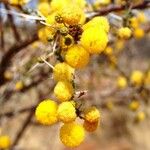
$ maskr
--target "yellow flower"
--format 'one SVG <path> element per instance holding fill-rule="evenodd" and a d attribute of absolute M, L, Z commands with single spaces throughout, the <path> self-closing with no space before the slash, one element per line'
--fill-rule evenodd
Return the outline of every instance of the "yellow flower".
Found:
<path fill-rule="evenodd" d="M 101 53 L 106 48 L 108 41 L 108 36 L 104 30 L 97 27 L 90 27 L 85 30 L 84 31 L 81 36 L 81 40 L 80 38 L 81 44 L 82 46 L 90 52 L 88 53 L 94 54 Z"/>
<path fill-rule="evenodd" d="M 46 23 L 50 25 L 52 25 L 57 22 L 55 20 L 56 12 L 55 12 L 53 13 L 52 13 L 46 17 Z"/>
<path fill-rule="evenodd" d="M 129 109 L 133 111 L 135 111 L 140 107 L 140 103 L 136 100 L 133 100 L 129 105 Z"/>
<path fill-rule="evenodd" d="M 147 19 L 144 13 L 142 12 L 140 12 L 137 16 L 137 18 L 140 24 L 141 23 L 146 23 L 147 21 Z"/>
<path fill-rule="evenodd" d="M 74 25 L 79 23 L 81 19 L 81 17 L 84 13 L 82 9 L 77 5 L 69 4 L 71 5 L 66 5 L 66 7 L 65 7 L 61 10 L 59 14 L 60 14 L 65 24 L 66 23 L 69 25 Z"/>
<path fill-rule="evenodd" d="M 146 116 L 144 112 L 141 111 L 137 113 L 136 117 L 136 121 L 140 122 L 144 120 L 145 120 Z"/>
<path fill-rule="evenodd" d="M 138 86 L 142 84 L 144 76 L 144 75 L 141 71 L 137 70 L 136 70 L 132 72 L 130 79 L 131 83 Z"/>
<path fill-rule="evenodd" d="M 6 149 L 10 148 L 11 144 L 11 140 L 9 136 L 5 135 L 1 135 L 3 136 L 0 136 L 0 149 Z"/>
<path fill-rule="evenodd" d="M 115 48 L 119 51 L 123 49 L 125 45 L 125 41 L 122 39 L 118 39 L 115 44 Z"/>
<path fill-rule="evenodd" d="M 93 132 L 97 129 L 99 122 L 100 121 L 94 122 L 92 123 L 85 120 L 83 126 L 85 130 L 89 132 Z"/>
<path fill-rule="evenodd" d="M 67 63 L 71 66 L 75 68 L 82 68 L 86 66 L 88 64 L 89 60 L 89 54 L 82 46 L 78 45 L 73 45 L 73 46 L 69 48 L 66 54 L 65 59 Z"/>
<path fill-rule="evenodd" d="M 66 123 L 73 122 L 76 118 L 77 117 L 76 114 L 76 110 L 72 103 L 73 102 L 63 102 L 59 105 L 57 113 L 58 115 L 58 119 L 63 122 Z"/>
<path fill-rule="evenodd" d="M 83 126 L 80 125 L 74 122 L 72 123 L 65 124 L 61 127 L 60 132 L 60 139 L 65 146 L 70 147 L 75 147 L 80 145 L 83 141 L 85 137 L 85 132 Z"/>
<path fill-rule="evenodd" d="M 54 73 L 54 79 L 57 81 L 65 80 L 70 81 L 72 81 L 74 76 L 74 68 L 73 68 L 66 63 L 64 61 L 63 63 L 59 63 L 54 66 L 53 75 Z"/>
<path fill-rule="evenodd" d="M 125 39 L 129 39 L 131 37 L 132 31 L 131 32 L 130 28 L 126 27 L 123 27 L 119 29 L 118 34 L 119 37 Z"/>
<path fill-rule="evenodd" d="M 36 120 L 40 123 L 44 125 L 51 125 L 57 122 L 57 107 L 58 109 L 57 103 L 49 99 L 47 100 L 45 100 L 40 103 L 37 107 L 35 113 Z"/>
<path fill-rule="evenodd" d="M 73 91 L 73 87 L 71 83 L 67 81 L 59 81 L 56 85 L 54 89 L 54 93 L 58 100 L 60 100 L 62 102 L 70 100 L 73 95 L 74 89 Z"/>
<path fill-rule="evenodd" d="M 84 119 L 89 122 L 91 123 L 99 121 L 100 117 L 100 113 L 98 109 L 97 108 L 93 106 L 94 107 L 91 107 L 86 110 L 85 109 L 84 115 Z"/>
<path fill-rule="evenodd" d="M 143 29 L 141 28 L 137 28 L 133 31 L 133 35 L 136 39 L 140 39 L 143 38 L 145 34 Z"/>
<path fill-rule="evenodd" d="M 98 27 L 106 31 L 106 32 L 110 32 L 109 31 L 110 28 L 109 23 L 106 17 L 102 17 L 98 16 L 99 17 L 95 17 L 89 21 L 89 22 L 84 25 L 83 26 L 83 30 L 85 30 L 89 28 L 90 27 Z"/>
<path fill-rule="evenodd" d="M 139 22 L 137 18 L 136 17 L 132 17 L 130 20 L 130 26 L 133 28 L 137 28 L 139 26 Z"/>
<path fill-rule="evenodd" d="M 120 76 L 119 78 L 118 76 L 117 83 L 118 88 L 123 89 L 127 87 L 127 80 L 124 76 Z"/>
<path fill-rule="evenodd" d="M 46 17 L 47 16 L 49 15 L 51 8 L 48 2 L 42 2 L 38 4 L 38 12 L 39 10 L 41 14 Z"/>
<path fill-rule="evenodd" d="M 24 85 L 23 81 L 17 81 L 15 84 L 15 90 L 19 91 L 23 89 Z"/>

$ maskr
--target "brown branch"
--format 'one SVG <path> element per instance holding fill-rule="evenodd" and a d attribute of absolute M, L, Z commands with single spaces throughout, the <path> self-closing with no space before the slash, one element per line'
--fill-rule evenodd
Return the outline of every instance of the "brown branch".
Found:
<path fill-rule="evenodd" d="M 111 5 L 107 7 L 96 11 L 97 13 L 97 14 L 93 16 L 93 17 L 101 15 L 105 15 L 111 12 L 115 11 L 116 12 L 124 10 L 126 7 L 126 5 Z M 131 5 L 131 9 L 144 9 L 150 7 L 150 1 L 143 1 L 142 3 L 133 5 L 132 7 Z"/>
<path fill-rule="evenodd" d="M 9 66 L 11 62 L 11 60 L 13 57 L 15 55 L 19 52 L 24 48 L 26 47 L 37 40 L 38 40 L 38 39 L 37 35 L 35 35 L 30 39 L 28 39 L 21 43 L 21 44 L 19 43 L 13 46 L 6 52 L 2 58 L 0 65 L 0 86 L 4 84 L 4 82 L 5 84 L 7 80 L 4 78 L 4 73 L 7 69 Z"/>
<path fill-rule="evenodd" d="M 0 14 L 0 39 L 1 37 L 0 41 L 0 45 L 3 50 L 4 48 L 4 33 L 3 29 L 2 16 Z"/>
<path fill-rule="evenodd" d="M 14 21 L 13 16 L 10 14 L 7 15 L 12 29 L 13 30 L 14 36 L 17 42 L 21 41 L 20 40 L 20 37 L 15 24 Z M 5 4 L 6 11 L 7 9 L 9 12 L 10 8 L 8 4 L 7 4 Z"/>

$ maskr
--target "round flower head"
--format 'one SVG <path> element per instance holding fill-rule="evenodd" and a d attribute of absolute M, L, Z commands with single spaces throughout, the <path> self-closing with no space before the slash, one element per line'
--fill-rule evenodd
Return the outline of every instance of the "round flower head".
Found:
<path fill-rule="evenodd" d="M 113 48 L 109 46 L 105 49 L 104 53 L 105 55 L 110 56 L 113 54 Z"/>
<path fill-rule="evenodd" d="M 98 27 L 104 30 L 104 31 L 109 32 L 110 27 L 109 24 L 109 23 L 106 17 L 102 17 L 98 16 L 99 17 L 95 17 L 89 21 L 89 22 L 84 25 L 83 26 L 83 30 L 85 30 L 89 28 L 90 27 Z"/>
<path fill-rule="evenodd" d="M 15 90 L 18 91 L 22 90 L 24 86 L 24 85 L 23 81 L 17 81 L 15 85 Z"/>
<path fill-rule="evenodd" d="M 134 17 L 130 18 L 130 26 L 133 28 L 137 28 L 139 26 L 139 22 L 137 17 Z"/>
<path fill-rule="evenodd" d="M 46 125 L 51 125 L 57 122 L 57 107 L 58 109 L 57 103 L 51 100 L 45 100 L 41 102 L 37 107 L 35 113 L 36 120 L 40 123 Z"/>
<path fill-rule="evenodd" d="M 88 29 L 84 30 L 84 32 L 82 33 L 80 41 L 81 41 L 81 45 L 87 50 L 90 52 L 88 53 L 95 54 L 100 53 L 106 48 L 108 41 L 108 36 L 104 30 L 97 27 L 89 27 Z"/>
<path fill-rule="evenodd" d="M 137 86 L 142 84 L 144 76 L 145 75 L 141 72 L 142 71 L 136 70 L 132 72 L 130 79 L 132 84 L 137 85 Z"/>
<path fill-rule="evenodd" d="M 75 68 L 82 68 L 86 66 L 88 64 L 89 60 L 89 54 L 82 46 L 78 45 L 73 45 L 73 46 L 69 48 L 66 54 L 65 59 L 67 63 L 71 66 Z"/>
<path fill-rule="evenodd" d="M 129 105 L 129 109 L 133 111 L 135 111 L 140 107 L 140 103 L 136 100 L 133 100 Z"/>
<path fill-rule="evenodd" d="M 145 34 L 143 29 L 139 28 L 137 28 L 133 31 L 133 35 L 136 39 L 140 39 L 143 38 Z"/>
<path fill-rule="evenodd" d="M 140 12 L 137 16 L 137 18 L 140 24 L 141 23 L 146 23 L 147 22 L 147 18 L 145 14 L 142 12 Z"/>
<path fill-rule="evenodd" d="M 82 10 L 78 5 L 74 4 L 70 4 L 69 7 L 67 4 L 60 12 L 61 16 L 63 19 L 64 23 L 67 23 L 69 25 L 74 25 L 79 23 L 84 12 Z"/>
<path fill-rule="evenodd" d="M 11 141 L 9 136 L 5 135 L 1 136 L 0 137 L 0 149 L 6 149 L 10 148 L 11 144 Z"/>
<path fill-rule="evenodd" d="M 54 66 L 53 75 L 54 75 L 54 79 L 57 81 L 65 80 L 70 81 L 72 81 L 74 76 L 74 68 L 73 68 L 66 63 L 64 61 L 63 63 L 59 63 Z"/>
<path fill-rule="evenodd" d="M 96 122 L 91 123 L 85 120 L 83 126 L 85 130 L 89 132 L 93 132 L 97 129 L 99 122 L 98 121 Z"/>
<path fill-rule="evenodd" d="M 137 113 L 136 117 L 136 121 L 140 122 L 144 120 L 145 120 L 146 116 L 147 115 L 143 112 L 141 111 Z"/>
<path fill-rule="evenodd" d="M 64 102 L 59 105 L 57 113 L 58 117 L 59 120 L 65 123 L 73 122 L 76 118 L 76 110 L 72 103 L 73 102 L 68 101 L 70 102 Z"/>
<path fill-rule="evenodd" d="M 70 147 L 75 147 L 80 145 L 83 141 L 85 137 L 85 132 L 83 126 L 80 125 L 74 122 L 72 123 L 65 124 L 61 127 L 60 132 L 60 139 L 65 146 Z"/>
<path fill-rule="evenodd" d="M 84 115 L 84 119 L 89 122 L 91 123 L 99 121 L 100 117 L 100 113 L 98 109 L 95 107 L 92 107 L 88 108 L 86 111 L 85 109 Z"/>
<path fill-rule="evenodd" d="M 70 100 L 73 95 L 74 89 L 73 91 L 73 87 L 71 83 L 67 81 L 59 81 L 56 85 L 54 89 L 54 93 L 58 100 L 60 100 L 62 102 Z"/>
<path fill-rule="evenodd" d="M 121 38 L 125 39 L 129 39 L 131 37 L 132 31 L 127 27 L 123 27 L 119 29 L 118 32 L 118 36 Z"/>
<path fill-rule="evenodd" d="M 42 2 L 38 4 L 38 9 L 42 15 L 47 16 L 49 15 L 51 9 L 50 6 L 48 2 Z"/>
<path fill-rule="evenodd" d="M 123 89 L 127 87 L 127 79 L 125 77 L 122 76 L 118 77 L 117 82 L 117 84 L 118 88 Z"/>

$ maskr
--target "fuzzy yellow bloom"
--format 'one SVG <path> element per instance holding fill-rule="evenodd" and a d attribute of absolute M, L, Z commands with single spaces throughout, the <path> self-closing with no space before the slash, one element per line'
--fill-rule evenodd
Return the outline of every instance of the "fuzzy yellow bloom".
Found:
<path fill-rule="evenodd" d="M 139 22 L 137 18 L 136 17 L 132 17 L 130 20 L 130 26 L 133 28 L 137 28 L 139 26 Z"/>
<path fill-rule="evenodd" d="M 137 16 L 137 18 L 140 24 L 141 23 L 146 23 L 147 21 L 146 15 L 142 12 L 140 12 Z"/>
<path fill-rule="evenodd" d="M 76 110 L 72 103 L 73 102 L 68 101 L 70 102 L 63 102 L 59 105 L 57 113 L 58 117 L 59 120 L 65 123 L 73 122 L 76 118 L 77 117 L 76 112 Z"/>
<path fill-rule="evenodd" d="M 132 84 L 137 85 L 137 86 L 142 84 L 144 76 L 143 72 L 139 71 L 140 70 L 136 70 L 132 72 L 131 75 L 130 80 Z"/>
<path fill-rule="evenodd" d="M 81 17 L 84 13 L 82 9 L 77 5 L 69 4 L 71 5 L 65 5 L 67 6 L 63 8 L 60 12 L 60 14 L 65 24 L 66 23 L 69 25 L 74 25 L 79 23 L 81 19 Z"/>
<path fill-rule="evenodd" d="M 92 54 L 98 54 L 102 52 L 106 48 L 108 41 L 108 36 L 104 30 L 97 27 L 89 27 L 88 29 L 84 30 L 84 32 L 82 33 L 80 41 L 81 41 L 81 45 Z"/>
<path fill-rule="evenodd" d="M 91 53 L 94 54 L 94 53 L 98 53 L 102 52 L 105 48 L 108 42 L 108 37 L 104 30 L 100 29 L 96 27 L 91 27 L 87 29 L 86 29 L 83 33 L 81 37 L 81 42 L 82 46 L 86 49 Z M 99 36 L 100 35 L 102 36 Z"/>
<path fill-rule="evenodd" d="M 67 81 L 59 81 L 56 85 L 54 89 L 54 93 L 58 100 L 60 100 L 62 102 L 70 100 L 73 95 L 74 89 L 73 91 L 73 87 L 71 83 Z"/>
<path fill-rule="evenodd" d="M 143 38 L 145 34 L 143 29 L 141 28 L 137 28 L 133 31 L 133 35 L 136 39 L 140 39 Z"/>
<path fill-rule="evenodd" d="M 127 79 L 123 76 L 119 76 L 117 79 L 117 84 L 118 88 L 123 89 L 127 87 Z"/>
<path fill-rule="evenodd" d="M 74 122 L 72 123 L 65 124 L 61 127 L 60 132 L 60 139 L 65 146 L 70 147 L 75 147 L 80 145 L 83 141 L 85 137 L 85 132 L 83 126 L 80 125 Z"/>
<path fill-rule="evenodd" d="M 35 113 L 36 120 L 40 123 L 44 125 L 51 125 L 57 122 L 57 107 L 58 109 L 57 103 L 49 99 L 47 100 L 45 100 L 40 103 L 37 107 Z"/>
<path fill-rule="evenodd" d="M 98 16 L 99 17 L 95 17 L 89 21 L 89 22 L 84 25 L 83 26 L 83 30 L 85 30 L 89 28 L 90 27 L 98 27 L 106 31 L 107 32 L 109 32 L 110 26 L 108 21 L 106 17 Z"/>
<path fill-rule="evenodd" d="M 86 66 L 88 64 L 89 60 L 89 54 L 82 46 L 78 45 L 73 45 L 73 46 L 69 48 L 66 54 L 65 59 L 67 63 L 71 66 L 75 68 L 82 68 Z"/>
<path fill-rule="evenodd" d="M 137 109 L 140 107 L 140 103 L 136 100 L 133 100 L 129 105 L 129 109 L 133 111 L 139 110 Z"/>
<path fill-rule="evenodd" d="M 100 121 L 94 122 L 92 123 L 85 120 L 83 126 L 85 130 L 89 132 L 93 132 L 97 129 L 99 122 Z"/>
<path fill-rule="evenodd" d="M 145 120 L 146 116 L 146 114 L 142 111 L 141 111 L 137 113 L 136 117 L 136 121 L 141 122 L 141 121 Z"/>
<path fill-rule="evenodd" d="M 54 13 L 52 13 L 46 17 L 46 23 L 50 25 L 54 25 L 52 24 L 56 23 L 55 18 L 56 14 L 57 15 L 55 11 Z"/>
<path fill-rule="evenodd" d="M 39 10 L 41 14 L 46 17 L 47 16 L 48 16 L 51 10 L 51 8 L 48 2 L 42 2 L 38 4 L 38 12 Z"/>
<path fill-rule="evenodd" d="M 64 61 L 63 63 L 59 63 L 54 66 L 53 75 L 54 75 L 54 79 L 57 81 L 65 80 L 70 81 L 72 81 L 74 77 L 74 70 L 75 72 L 74 68 L 73 68 L 66 63 Z"/>
<path fill-rule="evenodd" d="M 126 27 L 123 27 L 119 29 L 118 32 L 118 36 L 121 38 L 125 39 L 129 39 L 131 37 L 132 31 L 131 32 L 130 28 Z"/>
<path fill-rule="evenodd" d="M 11 140 L 9 136 L 5 135 L 1 135 L 3 136 L 0 136 L 0 149 L 6 149 L 10 148 L 11 144 Z"/>
<path fill-rule="evenodd" d="M 99 121 L 100 117 L 100 113 L 98 109 L 97 108 L 93 106 L 94 107 L 91 107 L 85 110 L 84 115 L 84 119 L 89 122 L 91 123 Z"/>
<path fill-rule="evenodd" d="M 15 90 L 19 91 L 23 89 L 24 85 L 23 81 L 17 81 L 15 84 Z"/>

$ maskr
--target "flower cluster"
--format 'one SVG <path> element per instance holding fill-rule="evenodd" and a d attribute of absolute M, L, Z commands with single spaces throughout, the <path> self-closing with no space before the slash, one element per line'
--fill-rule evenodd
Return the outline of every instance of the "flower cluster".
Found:
<path fill-rule="evenodd" d="M 58 62 L 53 66 L 48 62 L 53 70 L 53 76 L 55 81 L 57 82 L 54 88 L 54 94 L 58 101 L 58 103 L 50 99 L 42 101 L 37 107 L 36 110 L 35 115 L 38 122 L 44 125 L 51 125 L 58 122 L 62 122 L 63 124 L 60 130 L 60 139 L 65 146 L 71 147 L 75 147 L 82 143 L 85 137 L 85 131 L 92 132 L 96 130 L 99 124 L 100 118 L 100 114 L 99 110 L 95 107 L 91 107 L 83 109 L 79 105 L 78 99 L 75 97 L 76 93 L 75 84 L 75 70 L 84 68 L 89 62 L 91 54 L 100 54 L 105 50 L 108 43 L 108 34 L 110 26 L 107 18 L 103 17 L 95 17 L 89 21 L 90 22 L 85 23 L 86 17 L 84 10 L 86 3 L 84 0 L 67 1 L 52 0 L 51 3 L 44 2 L 40 2 L 38 8 L 40 12 L 45 18 L 45 27 L 39 29 L 38 35 L 40 40 L 44 42 L 52 42 L 57 45 L 53 52 L 57 57 Z M 83 119 L 83 124 L 77 122 L 77 118 Z M 45 62 L 46 60 L 42 60 Z"/>

